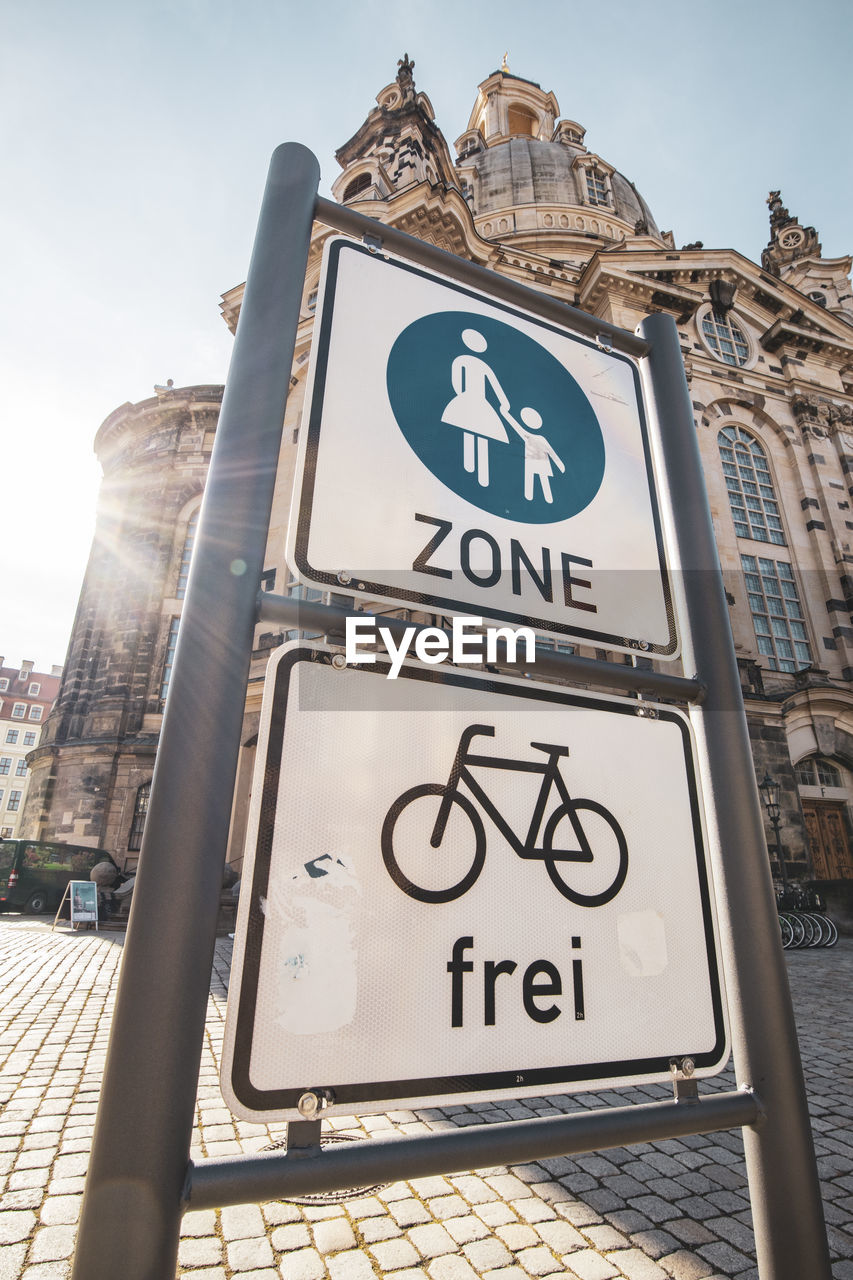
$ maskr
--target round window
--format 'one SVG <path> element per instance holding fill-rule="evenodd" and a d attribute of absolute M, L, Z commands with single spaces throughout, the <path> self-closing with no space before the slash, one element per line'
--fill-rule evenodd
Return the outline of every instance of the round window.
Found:
<path fill-rule="evenodd" d="M 751 344 L 743 328 L 729 315 L 722 317 L 715 314 L 711 305 L 699 312 L 697 323 L 700 336 L 710 353 L 724 363 L 737 367 L 743 367 L 749 363 L 751 356 Z"/>

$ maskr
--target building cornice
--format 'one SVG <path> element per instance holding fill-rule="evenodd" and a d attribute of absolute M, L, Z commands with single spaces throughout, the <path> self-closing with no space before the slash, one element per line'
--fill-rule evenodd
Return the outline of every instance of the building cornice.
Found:
<path fill-rule="evenodd" d="M 94 443 L 94 451 L 100 458 L 113 452 L 126 436 L 140 434 L 147 437 L 157 425 L 167 426 L 184 412 L 196 413 L 201 410 L 218 414 L 225 388 L 218 384 L 203 384 L 194 386 L 170 389 L 151 398 L 137 403 L 127 402 L 116 409 L 106 418 L 97 431 Z"/>

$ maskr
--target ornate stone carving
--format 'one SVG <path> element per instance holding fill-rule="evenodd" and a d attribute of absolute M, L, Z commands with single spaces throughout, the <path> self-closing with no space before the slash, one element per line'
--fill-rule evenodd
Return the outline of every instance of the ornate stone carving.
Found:
<path fill-rule="evenodd" d="M 767 203 L 769 207 L 771 231 L 776 231 L 781 227 L 792 221 L 788 209 L 781 203 L 781 192 L 778 190 L 770 192 L 767 198 Z"/>
<path fill-rule="evenodd" d="M 415 99 L 413 72 L 415 64 L 414 60 L 409 60 L 408 54 L 404 53 L 403 58 L 398 61 L 398 71 L 396 79 L 401 91 L 404 104 L 414 103 Z"/>
<path fill-rule="evenodd" d="M 733 308 L 736 294 L 736 285 L 732 282 L 719 278 L 713 278 L 709 284 L 709 293 L 715 318 L 723 322 L 728 313 Z"/>
<path fill-rule="evenodd" d="M 794 398 L 792 405 L 793 412 L 799 429 L 804 439 L 811 438 L 825 439 L 828 433 L 829 417 L 827 405 L 816 394 L 802 394 Z"/>
<path fill-rule="evenodd" d="M 853 428 L 853 407 L 849 404 L 838 405 L 823 396 L 812 393 L 803 393 L 796 396 L 791 404 L 797 424 L 804 438 L 810 437 L 824 439 Z"/>
<path fill-rule="evenodd" d="M 821 248 L 815 228 L 801 226 L 797 218 L 791 216 L 788 210 L 782 203 L 779 191 L 771 191 L 767 198 L 770 214 L 771 240 L 762 252 L 762 267 L 777 277 L 781 275 L 782 268 L 797 259 L 810 256 L 821 257 Z"/>

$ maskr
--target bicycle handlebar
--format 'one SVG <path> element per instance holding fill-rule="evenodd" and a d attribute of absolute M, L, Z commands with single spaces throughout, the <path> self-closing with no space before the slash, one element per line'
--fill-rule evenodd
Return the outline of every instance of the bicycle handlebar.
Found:
<path fill-rule="evenodd" d="M 467 754 L 468 748 L 473 738 L 480 735 L 494 737 L 497 729 L 493 726 L 476 724 L 467 727 L 462 733 L 459 741 L 459 745 L 457 755 L 462 754 Z"/>

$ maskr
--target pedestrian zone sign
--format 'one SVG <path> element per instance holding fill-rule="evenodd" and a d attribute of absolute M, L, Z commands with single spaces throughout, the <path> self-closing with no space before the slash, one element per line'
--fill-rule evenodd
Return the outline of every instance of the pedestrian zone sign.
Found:
<path fill-rule="evenodd" d="M 541 633 L 672 659 L 679 651 L 637 363 L 627 355 L 400 259 L 339 236 L 327 241 L 288 540 L 286 559 L 300 581 L 439 614 L 464 614 L 530 626 Z"/>
<path fill-rule="evenodd" d="M 690 728 L 681 711 L 539 683 L 405 664 L 397 681 L 386 680 L 384 666 L 339 668 L 340 655 L 316 643 L 295 642 L 275 651 L 266 679 L 226 1024 L 222 1085 L 231 1109 L 244 1118 L 299 1119 L 298 1101 L 308 1091 L 327 1097 L 330 1114 L 376 1113 L 399 1107 L 536 1095 L 670 1078 L 670 1060 L 692 1057 L 699 1076 L 720 1071 L 728 1055 L 723 991 Z"/>

